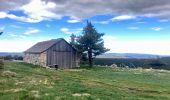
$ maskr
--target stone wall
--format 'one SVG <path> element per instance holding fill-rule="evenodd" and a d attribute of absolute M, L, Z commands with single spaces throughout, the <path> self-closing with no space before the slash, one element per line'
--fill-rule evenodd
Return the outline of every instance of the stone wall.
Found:
<path fill-rule="evenodd" d="M 41 53 L 39 58 L 39 62 L 41 66 L 46 67 L 47 63 L 47 54 L 48 53 L 44 52 L 42 53 Z"/>
<path fill-rule="evenodd" d="M 26 53 L 24 57 L 24 61 L 28 63 L 34 64 L 35 65 L 39 65 L 45 67 L 46 67 L 46 52 L 42 52 L 44 53 L 38 54 Z"/>

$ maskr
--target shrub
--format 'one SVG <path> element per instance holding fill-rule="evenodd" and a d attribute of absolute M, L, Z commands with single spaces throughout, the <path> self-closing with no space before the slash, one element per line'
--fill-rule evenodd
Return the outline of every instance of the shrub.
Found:
<path fill-rule="evenodd" d="M 12 57 L 12 59 L 17 60 L 23 60 L 23 57 L 21 56 L 16 55 Z"/>
<path fill-rule="evenodd" d="M 3 69 L 4 68 L 4 64 L 3 60 L 0 60 L 0 69 Z"/>

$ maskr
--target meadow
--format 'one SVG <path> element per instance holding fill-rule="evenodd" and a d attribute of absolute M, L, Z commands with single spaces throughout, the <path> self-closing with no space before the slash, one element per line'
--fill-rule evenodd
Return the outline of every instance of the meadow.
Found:
<path fill-rule="evenodd" d="M 135 69 L 123 68 L 113 68 L 98 66 L 91 68 L 92 69 L 86 68 L 80 68 L 60 70 L 55 70 L 42 68 L 38 66 L 33 65 L 21 62 L 5 62 L 5 68 L 0 70 L 0 100 L 170 100 L 170 71 L 164 70 L 145 69 L 139 68 Z"/>

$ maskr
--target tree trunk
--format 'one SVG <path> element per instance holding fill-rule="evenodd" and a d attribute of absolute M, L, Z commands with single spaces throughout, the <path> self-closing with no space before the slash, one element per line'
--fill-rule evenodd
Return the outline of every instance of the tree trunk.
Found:
<path fill-rule="evenodd" d="M 90 49 L 89 48 L 88 55 L 89 67 L 92 68 L 93 67 L 92 58 L 92 50 Z"/>

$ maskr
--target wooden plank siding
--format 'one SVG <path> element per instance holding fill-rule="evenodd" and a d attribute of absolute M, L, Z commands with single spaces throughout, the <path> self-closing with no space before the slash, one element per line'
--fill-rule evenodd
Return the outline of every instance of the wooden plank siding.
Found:
<path fill-rule="evenodd" d="M 47 50 L 47 66 L 56 65 L 54 64 L 58 65 L 59 68 L 69 68 L 76 67 L 76 51 L 72 48 L 70 44 L 69 44 L 65 41 L 60 41 L 59 43 L 55 44 Z"/>

